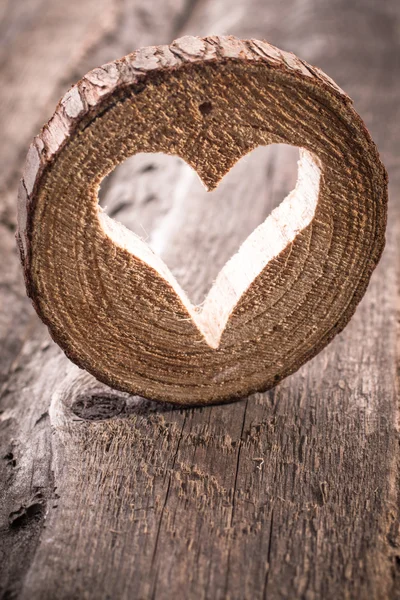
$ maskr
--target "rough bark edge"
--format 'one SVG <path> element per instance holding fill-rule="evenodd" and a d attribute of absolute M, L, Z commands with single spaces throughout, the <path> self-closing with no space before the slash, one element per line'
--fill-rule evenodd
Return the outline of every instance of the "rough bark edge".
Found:
<path fill-rule="evenodd" d="M 170 72 L 187 65 L 203 62 L 224 62 L 228 60 L 239 60 L 261 62 L 268 64 L 271 68 L 284 70 L 296 77 L 312 80 L 314 84 L 324 87 L 344 102 L 351 103 L 347 94 L 319 69 L 309 65 L 291 53 L 282 51 L 265 42 L 254 40 L 242 41 L 232 36 L 199 38 L 187 36 L 174 41 L 170 46 L 153 46 L 143 48 L 127 56 L 94 69 L 88 73 L 76 84 L 71 87 L 59 102 L 53 115 L 32 142 L 28 151 L 18 194 L 18 221 L 17 238 L 25 273 L 30 269 L 31 218 L 35 196 L 41 177 L 68 140 L 82 124 L 99 115 L 110 100 L 113 95 L 139 84 L 145 84 L 151 74 Z M 30 282 L 26 281 L 28 287 Z"/>
<path fill-rule="evenodd" d="M 388 175 L 380 159 L 378 151 L 363 120 L 353 108 L 351 98 L 327 75 L 320 69 L 305 62 L 292 53 L 281 50 L 265 41 L 255 40 L 241 40 L 233 36 L 210 36 L 203 38 L 185 35 L 168 45 L 144 47 L 126 56 L 98 67 L 88 73 L 76 84 L 71 87 L 58 103 L 54 114 L 30 144 L 18 192 L 18 209 L 16 239 L 23 270 L 27 294 L 39 316 L 46 325 L 53 340 L 58 344 L 58 336 L 43 314 L 36 298 L 36 290 L 30 274 L 32 247 L 32 229 L 37 193 L 43 176 L 69 139 L 78 130 L 86 127 L 112 105 L 122 100 L 133 89 L 137 93 L 143 90 L 147 83 L 161 75 L 202 63 L 250 62 L 267 64 L 270 69 L 283 71 L 293 78 L 294 82 L 305 81 L 329 93 L 346 107 L 364 135 L 368 149 L 381 173 L 382 195 L 378 200 L 384 209 L 384 227 L 376 229 L 376 241 L 374 254 L 368 262 L 361 282 L 341 318 L 319 343 L 312 347 L 300 364 L 296 364 L 286 373 L 265 388 L 250 390 L 248 394 L 267 391 L 294 372 L 323 349 L 349 322 L 366 290 L 371 276 L 381 257 L 385 244 L 388 192 Z M 85 368 L 102 383 L 111 384 L 104 375 L 63 349 L 66 356 L 81 368 Z M 243 393 L 210 403 L 225 403 L 243 398 Z M 125 393 L 130 391 L 122 385 L 111 385 Z M 191 407 L 203 405 L 190 403 Z M 159 402 L 157 398 L 147 398 Z"/>

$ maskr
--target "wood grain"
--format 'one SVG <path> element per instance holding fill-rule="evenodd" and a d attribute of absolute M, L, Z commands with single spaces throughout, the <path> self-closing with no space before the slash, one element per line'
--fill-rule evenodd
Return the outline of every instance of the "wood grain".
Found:
<path fill-rule="evenodd" d="M 240 40 L 234 36 L 184 37 L 167 46 L 147 47 L 91 71 L 63 96 L 53 116 L 30 145 L 19 190 L 17 238 L 29 296 L 52 336 L 71 360 L 114 388 L 151 399 L 187 405 L 209 404 L 245 397 L 254 392 L 270 389 L 320 351 L 349 322 L 383 250 L 387 207 L 387 175 L 372 140 L 346 94 L 321 71 L 293 55 L 259 40 Z M 213 190 L 237 161 L 259 146 L 280 142 L 301 146 L 298 179 L 295 189 L 249 237 L 221 270 L 201 306 L 192 303 L 162 260 L 149 250 L 148 245 L 98 208 L 97 188 L 105 175 L 130 155 L 140 152 L 162 152 L 181 157 L 193 167 L 209 190 Z"/>
<path fill-rule="evenodd" d="M 18 30 L 12 52 L 15 73 L 0 90 L 3 106 L 24 91 L 26 106 L 37 97 L 33 111 L 1 111 L 2 131 L 7 127 L 10 143 L 1 148 L 6 183 L 2 197 L 1 334 L 3 343 L 0 364 L 4 383 L 1 401 L 1 595 L 7 598 L 329 598 L 395 598 L 399 596 L 398 475 L 398 304 L 400 145 L 396 124 L 400 117 L 398 77 L 400 12 L 397 2 L 289 1 L 283 7 L 255 2 L 200 1 L 186 5 L 152 4 L 153 20 L 146 4 L 113 4 L 95 4 L 82 13 L 82 2 L 62 5 L 71 17 L 59 21 L 57 37 L 52 24 L 42 17 L 58 3 L 41 3 L 42 12 L 30 3 L 9 2 L 4 22 L 9 35 Z M 349 326 L 321 354 L 271 392 L 231 405 L 188 410 L 165 409 L 122 394 L 115 394 L 69 364 L 28 307 L 13 242 L 14 204 L 24 149 L 68 84 L 95 66 L 147 44 L 164 43 L 182 34 L 206 35 L 210 32 L 265 39 L 325 69 L 353 98 L 380 149 L 390 180 L 389 224 L 386 249 L 366 295 Z M 118 189 L 130 200 L 134 216 L 137 210 L 155 223 L 154 240 L 162 240 L 163 258 L 186 282 L 188 293 L 201 299 L 209 284 L 207 259 L 216 251 L 214 215 L 225 221 L 233 247 L 242 240 L 242 220 L 235 195 L 228 189 L 206 223 L 200 199 L 182 235 L 180 221 L 172 229 L 167 219 L 178 195 L 164 196 L 162 159 L 154 156 L 152 175 L 160 181 L 157 199 L 145 205 L 138 201 L 150 173 L 115 171 L 104 190 L 104 204 L 118 209 Z M 248 173 L 265 173 L 252 179 L 255 214 L 245 214 L 246 227 L 254 228 L 270 208 L 265 201 L 267 188 L 274 190 L 271 201 L 277 203 L 286 154 L 282 147 L 268 155 L 254 154 Z M 24 64 L 39 65 L 44 47 L 32 37 L 40 26 L 58 50 L 46 56 L 45 71 L 51 67 L 59 78 L 34 77 L 24 86 Z M 110 27 L 107 33 L 92 25 L 86 38 L 78 28 L 90 23 L 99 10 Z M 179 206 L 181 216 L 192 201 L 191 184 Z M 72 60 L 70 48 L 88 43 L 88 50 Z M 182 273 L 182 253 L 195 272 Z M 198 231 L 197 213 L 202 243 L 192 244 Z M 22 18 L 29 5 L 29 19 Z"/>

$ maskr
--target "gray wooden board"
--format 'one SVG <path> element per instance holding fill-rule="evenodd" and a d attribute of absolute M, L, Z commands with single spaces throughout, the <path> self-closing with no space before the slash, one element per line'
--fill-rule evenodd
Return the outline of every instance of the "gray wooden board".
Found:
<path fill-rule="evenodd" d="M 398 387 L 398 300 L 400 156 L 400 6 L 396 0 L 289 0 L 283 3 L 235 0 L 118 0 L 68 0 L 5 0 L 0 7 L 0 95 L 2 144 L 0 148 L 0 338 L 0 597 L 8 599 L 205 598 L 215 599 L 346 598 L 400 598 Z M 16 190 L 27 146 L 68 86 L 92 68 L 144 45 L 166 43 L 183 34 L 227 34 L 265 39 L 321 67 L 350 94 L 379 147 L 390 176 L 390 208 L 386 250 L 365 297 L 348 327 L 327 349 L 274 390 L 231 405 L 180 411 L 111 391 L 70 363 L 53 343 L 26 298 L 14 242 Z M 207 195 L 186 167 L 170 156 L 138 156 L 120 166 L 102 185 L 101 200 L 107 212 L 139 232 L 159 251 L 194 301 L 201 301 L 223 263 L 290 189 L 296 176 L 296 152 L 283 146 L 257 150 L 234 168 L 216 192 Z"/>

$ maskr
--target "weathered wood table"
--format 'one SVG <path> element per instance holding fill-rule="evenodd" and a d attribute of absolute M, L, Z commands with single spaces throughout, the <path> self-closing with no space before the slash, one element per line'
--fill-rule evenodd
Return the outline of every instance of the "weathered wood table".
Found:
<path fill-rule="evenodd" d="M 232 0 L 83 0 L 4 0 L 0 7 L 1 132 L 0 163 L 0 340 L 0 597 L 6 599 L 165 599 L 394 598 L 400 597 L 398 386 L 398 340 L 400 193 L 400 5 L 397 0 L 289 0 L 283 3 Z M 350 94 L 379 147 L 390 176 L 390 208 L 386 250 L 365 297 L 348 327 L 327 349 L 273 391 L 231 404 L 200 409 L 179 410 L 113 392 L 70 363 L 50 338 L 26 298 L 14 240 L 17 187 L 27 146 L 66 89 L 88 70 L 144 45 L 166 43 L 183 34 L 206 35 L 212 33 L 265 39 L 323 68 Z M 177 158 L 156 155 L 136 156 L 117 168 L 102 185 L 101 202 L 107 212 L 136 231 L 160 253 L 194 301 L 201 302 L 223 263 L 295 184 L 297 149 L 276 146 L 259 149 L 240 162 L 213 194 L 204 192 L 195 175 Z"/>

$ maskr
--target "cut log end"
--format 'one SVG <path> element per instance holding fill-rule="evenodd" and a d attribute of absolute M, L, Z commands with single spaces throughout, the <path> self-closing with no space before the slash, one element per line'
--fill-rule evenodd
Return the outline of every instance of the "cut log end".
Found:
<path fill-rule="evenodd" d="M 386 220 L 387 176 L 374 144 L 347 96 L 322 72 L 262 41 L 241 41 L 234 38 L 185 38 L 167 47 L 147 48 L 91 72 L 69 91 L 30 148 L 19 194 L 19 228 L 17 236 L 29 295 L 53 337 L 71 359 L 110 386 L 152 399 L 187 405 L 226 401 L 271 388 L 315 355 L 347 324 L 364 292 L 383 249 Z M 297 187 L 247 240 L 221 271 L 201 308 L 194 306 L 161 259 L 138 237 L 110 218 L 97 207 L 100 181 L 118 164 L 137 152 L 161 152 L 178 155 L 195 169 L 206 186 L 212 190 L 241 157 L 261 145 L 283 142 L 302 148 Z"/>

